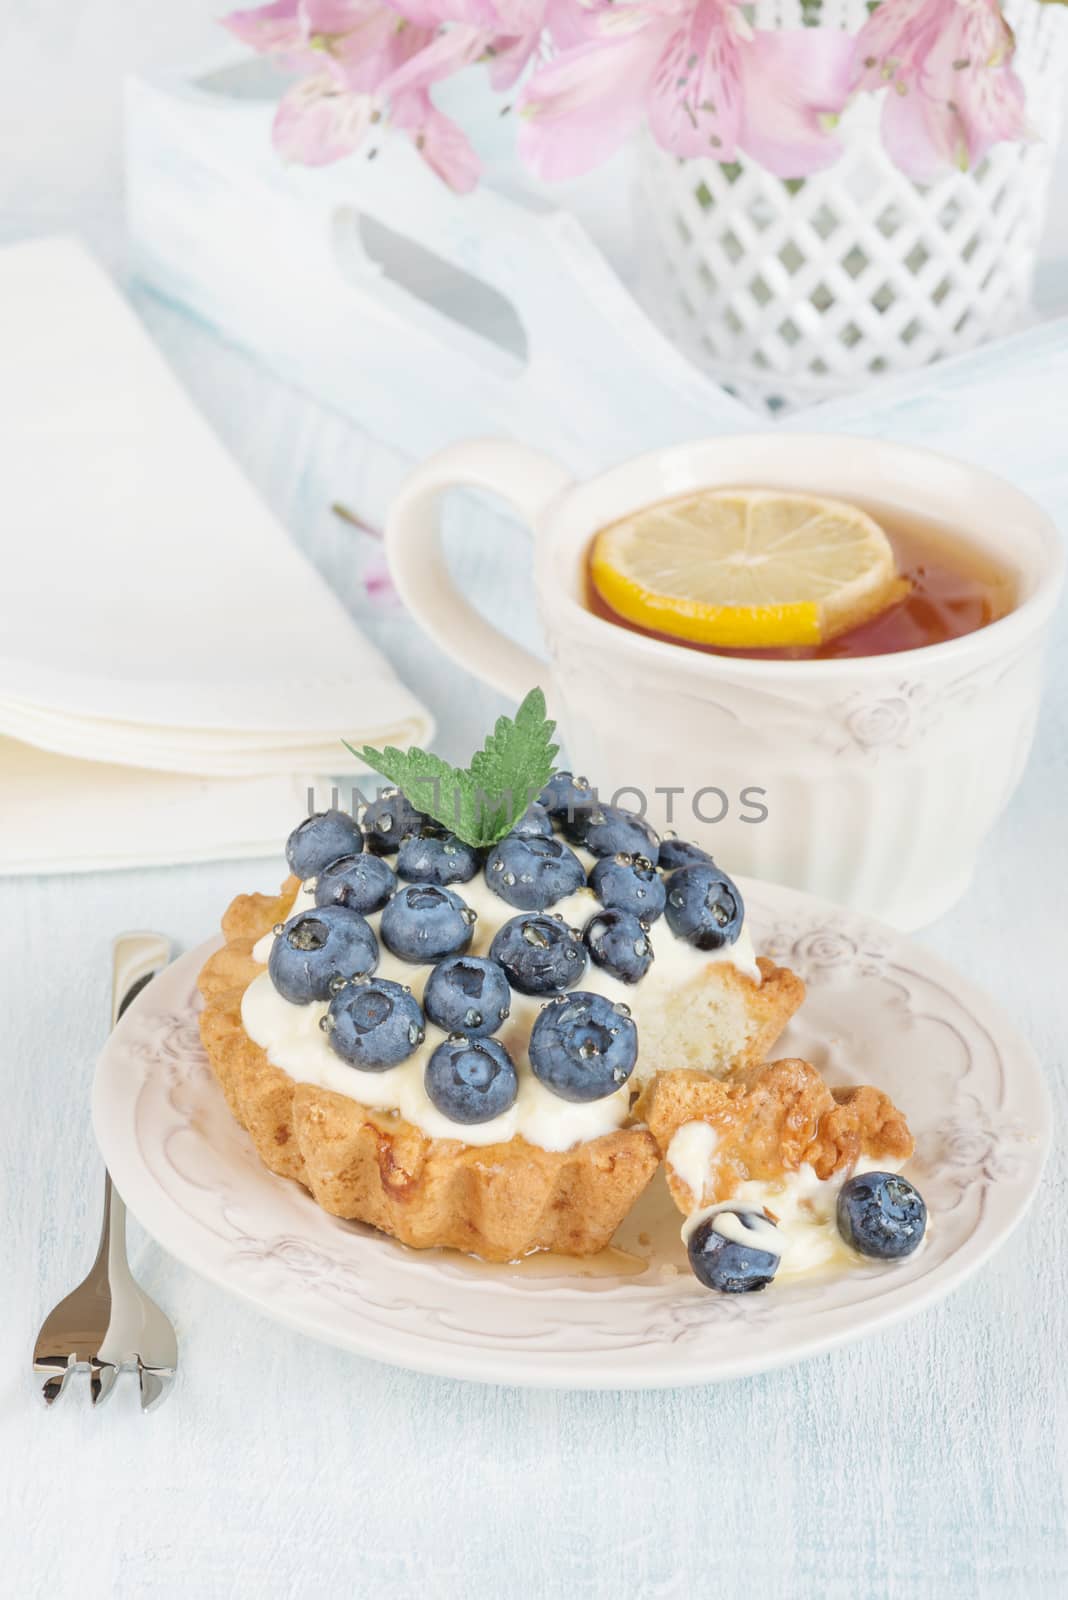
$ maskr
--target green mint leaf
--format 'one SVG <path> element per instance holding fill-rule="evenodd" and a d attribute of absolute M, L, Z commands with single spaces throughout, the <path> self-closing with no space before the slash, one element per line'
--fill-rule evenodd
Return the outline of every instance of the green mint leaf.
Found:
<path fill-rule="evenodd" d="M 470 844 L 480 848 L 491 846 L 511 828 L 552 775 L 557 748 L 551 741 L 556 724 L 546 718 L 545 698 L 539 687 L 526 695 L 513 720 L 502 716 L 467 770 L 454 767 L 436 755 L 418 748 L 402 751 L 395 748 L 354 747 L 343 741 L 352 754 L 397 786 L 414 806 Z"/>
<path fill-rule="evenodd" d="M 367 745 L 358 749 L 346 743 L 346 748 L 402 791 L 413 805 L 468 842 L 472 842 L 470 835 L 477 827 L 477 810 L 468 774 L 461 769 L 456 769 L 439 757 L 416 747 L 404 752 L 390 746 L 381 751 Z"/>
<path fill-rule="evenodd" d="M 468 771 L 475 788 L 475 798 L 479 811 L 479 844 L 492 844 L 511 828 L 552 775 L 557 748 L 551 741 L 555 724 L 546 718 L 545 698 L 539 687 L 527 693 L 513 720 L 502 716 L 480 750 L 472 757 Z"/>

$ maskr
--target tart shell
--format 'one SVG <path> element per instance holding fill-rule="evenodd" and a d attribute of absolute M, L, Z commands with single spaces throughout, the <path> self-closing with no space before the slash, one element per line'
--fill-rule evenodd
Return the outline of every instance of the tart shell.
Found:
<path fill-rule="evenodd" d="M 469 1146 L 461 1140 L 431 1138 L 398 1114 L 369 1108 L 352 1098 L 289 1077 L 245 1031 L 240 1010 L 245 989 L 264 969 L 251 955 L 258 940 L 286 917 L 299 883 L 291 876 L 278 896 L 238 895 L 223 917 L 224 946 L 209 958 L 198 979 L 204 1003 L 199 1026 L 210 1063 L 236 1119 L 246 1128 L 263 1163 L 275 1174 L 301 1182 L 328 1214 L 369 1224 L 416 1248 L 452 1247 L 494 1262 L 512 1260 L 540 1250 L 585 1257 L 603 1249 L 652 1177 L 660 1161 L 660 1147 L 650 1129 L 637 1122 L 561 1152 L 548 1151 L 519 1137 L 493 1146 Z M 761 1060 L 800 1003 L 805 987 L 793 973 L 761 958 L 761 985 L 726 963 L 711 964 L 701 981 L 681 993 L 658 1038 L 642 1040 L 648 1059 L 684 1063 L 702 1046 L 699 1057 L 715 1072 Z"/>
<path fill-rule="evenodd" d="M 200 1030 L 210 1062 L 235 1117 L 248 1130 L 261 1160 L 270 1170 L 304 1184 L 321 1207 L 336 1216 L 369 1224 L 414 1247 L 447 1246 L 493 1261 L 512 1260 L 542 1249 L 582 1257 L 602 1250 L 655 1171 L 660 1161 L 654 1137 L 643 1127 L 626 1127 L 561 1152 L 547 1151 L 519 1137 L 494 1146 L 474 1147 L 457 1140 L 430 1138 L 400 1116 L 371 1109 L 346 1096 L 295 1080 L 272 1064 L 242 1026 L 241 1003 L 246 987 L 263 969 L 251 956 L 255 943 L 286 915 L 298 883 L 290 878 L 280 896 L 244 895 L 234 900 L 222 921 L 226 944 L 207 961 L 198 981 L 205 1001 Z"/>

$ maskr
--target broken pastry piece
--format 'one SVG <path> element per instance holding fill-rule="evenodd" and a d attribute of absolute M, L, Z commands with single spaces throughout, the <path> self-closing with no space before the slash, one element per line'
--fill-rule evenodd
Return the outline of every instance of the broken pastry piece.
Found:
<path fill-rule="evenodd" d="M 868 1086 L 830 1090 L 815 1067 L 799 1059 L 788 1059 L 740 1068 L 724 1081 L 688 1068 L 661 1073 L 640 1097 L 635 1114 L 647 1123 L 662 1154 L 671 1197 L 686 1217 L 683 1232 L 695 1274 L 710 1287 L 732 1293 L 764 1288 L 775 1276 L 789 1277 L 865 1255 L 883 1260 L 900 1259 L 919 1247 L 927 1213 L 920 1195 L 897 1171 L 913 1152 L 913 1141 L 904 1117 L 884 1093 Z"/>

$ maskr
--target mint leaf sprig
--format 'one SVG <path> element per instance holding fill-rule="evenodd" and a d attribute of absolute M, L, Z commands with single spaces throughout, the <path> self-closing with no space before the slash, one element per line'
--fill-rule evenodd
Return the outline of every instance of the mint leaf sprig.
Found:
<path fill-rule="evenodd" d="M 467 768 L 457 768 L 433 754 L 416 747 L 404 752 L 388 745 L 383 751 L 367 745 L 358 749 L 344 741 L 348 750 L 397 786 L 414 806 L 476 848 L 487 848 L 508 832 L 552 776 L 558 747 L 551 742 L 556 723 L 546 718 L 545 696 L 539 687 L 528 692 L 512 720 L 502 715 Z"/>

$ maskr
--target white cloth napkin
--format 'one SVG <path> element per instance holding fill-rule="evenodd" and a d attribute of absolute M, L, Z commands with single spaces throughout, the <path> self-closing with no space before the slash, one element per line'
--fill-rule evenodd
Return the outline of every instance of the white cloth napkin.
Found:
<path fill-rule="evenodd" d="M 293 825 L 293 803 L 316 774 L 347 774 L 361 770 L 339 741 L 406 744 L 430 739 L 432 722 L 255 495 L 193 407 L 107 276 L 79 245 L 60 238 L 0 249 L 0 556 L 0 871 L 67 869 L 262 853 Z M 74 838 L 62 819 L 78 816 L 78 791 L 93 820 L 89 839 L 84 810 Z M 154 835 L 150 816 L 162 807 L 168 826 Z M 65 759 L 45 761 L 23 747 Z"/>

